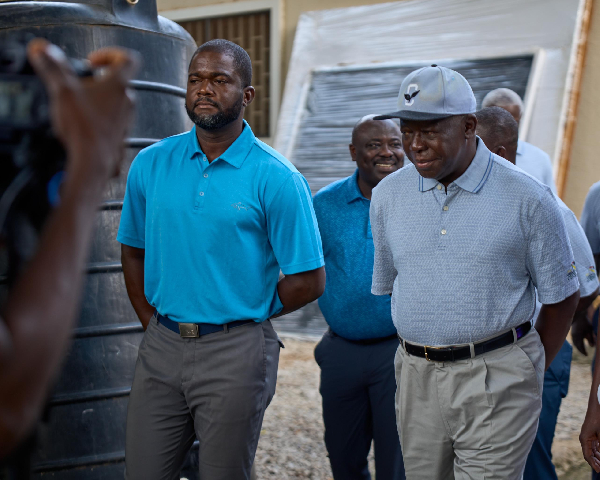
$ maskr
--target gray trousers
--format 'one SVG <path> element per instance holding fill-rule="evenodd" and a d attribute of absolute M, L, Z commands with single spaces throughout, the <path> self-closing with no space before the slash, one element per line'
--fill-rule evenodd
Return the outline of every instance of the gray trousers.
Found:
<path fill-rule="evenodd" d="M 275 392 L 280 344 L 270 321 L 247 325 L 197 338 L 182 338 L 152 318 L 140 346 L 128 408 L 126 438 L 125 479 L 130 480 L 177 480 L 186 455 L 195 439 L 199 439 L 199 476 L 201 480 L 248 480 L 250 476 L 264 414 Z"/>

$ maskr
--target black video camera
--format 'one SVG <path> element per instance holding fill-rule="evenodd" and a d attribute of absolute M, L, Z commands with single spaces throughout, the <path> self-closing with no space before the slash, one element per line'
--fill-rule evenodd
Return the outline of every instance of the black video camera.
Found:
<path fill-rule="evenodd" d="M 66 161 L 65 151 L 52 132 L 48 99 L 44 85 L 35 73 L 27 58 L 26 45 L 33 36 L 15 38 L 0 42 L 0 239 L 7 252 L 3 257 L 8 259 L 8 266 L 0 265 L 0 278 L 6 283 L 11 283 L 23 263 L 31 256 L 37 245 L 37 240 L 47 217 L 52 208 L 58 203 L 60 186 Z M 69 59 L 78 76 L 92 76 L 92 72 L 84 61 Z"/>

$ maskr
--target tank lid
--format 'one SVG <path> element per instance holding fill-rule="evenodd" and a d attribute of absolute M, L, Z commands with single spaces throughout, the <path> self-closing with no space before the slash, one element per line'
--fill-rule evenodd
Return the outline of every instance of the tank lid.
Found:
<path fill-rule="evenodd" d="M 62 0 L 60 3 L 52 0 L 37 0 L 36 3 L 51 3 L 55 4 L 66 3 L 85 5 L 92 6 L 104 10 L 111 15 L 114 16 L 117 23 L 143 28 L 155 30 L 158 25 L 158 13 L 156 0 Z"/>

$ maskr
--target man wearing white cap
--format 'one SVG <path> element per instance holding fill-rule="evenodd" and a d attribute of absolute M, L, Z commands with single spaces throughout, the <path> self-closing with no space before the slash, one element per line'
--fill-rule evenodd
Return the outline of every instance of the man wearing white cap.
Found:
<path fill-rule="evenodd" d="M 459 73 L 436 65 L 412 72 L 402 81 L 398 111 L 380 118 L 400 117 L 404 151 L 413 164 L 383 179 L 372 193 L 371 220 L 375 251 L 372 293 L 380 295 L 392 294 L 392 315 L 401 342 L 395 363 L 398 388 L 396 409 L 407 479 L 520 479 L 536 432 L 541 403 L 544 371 L 563 345 L 580 293 L 573 257 L 561 212 L 549 188 L 488 150 L 476 135 L 475 98 L 467 81 Z M 535 289 L 543 306 L 533 329 L 531 322 L 535 309 Z"/>

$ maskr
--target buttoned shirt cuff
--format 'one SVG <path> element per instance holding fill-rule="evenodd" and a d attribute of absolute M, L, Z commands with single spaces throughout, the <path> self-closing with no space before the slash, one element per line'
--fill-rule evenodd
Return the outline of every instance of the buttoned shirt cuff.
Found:
<path fill-rule="evenodd" d="M 123 244 L 136 248 L 144 249 L 145 248 L 145 244 L 144 240 L 142 240 L 125 235 L 121 234 L 117 234 L 117 241 Z"/>
<path fill-rule="evenodd" d="M 324 257 L 320 256 L 319 258 L 296 264 L 284 266 L 280 266 L 281 270 L 284 275 L 291 275 L 308 271 L 315 270 L 323 266 L 324 266 Z"/>

